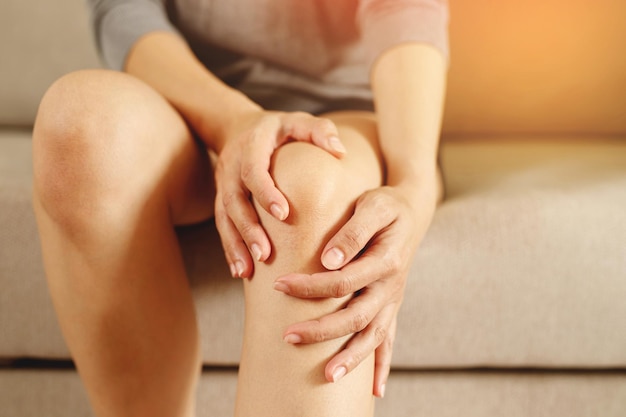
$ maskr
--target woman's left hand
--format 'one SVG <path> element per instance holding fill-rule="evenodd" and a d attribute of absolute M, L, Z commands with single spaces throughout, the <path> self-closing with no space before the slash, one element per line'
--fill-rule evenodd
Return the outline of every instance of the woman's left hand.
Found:
<path fill-rule="evenodd" d="M 343 350 L 333 357 L 325 368 L 326 379 L 330 382 L 335 382 L 352 370 L 375 351 L 374 395 L 382 398 L 389 373 L 392 350 L 396 327 L 396 319 L 403 297 L 407 275 L 414 254 L 432 219 L 437 202 L 436 181 L 428 181 L 428 185 L 394 186 L 384 186 L 365 193 L 357 200 L 353 217 L 329 240 L 322 253 L 322 264 L 330 271 L 308 275 L 295 273 L 280 277 L 275 282 L 275 289 L 299 298 L 343 297 L 354 293 L 358 294 L 341 310 L 318 319 L 291 325 L 285 330 L 285 340 L 301 343 L 314 343 L 354 334 Z"/>

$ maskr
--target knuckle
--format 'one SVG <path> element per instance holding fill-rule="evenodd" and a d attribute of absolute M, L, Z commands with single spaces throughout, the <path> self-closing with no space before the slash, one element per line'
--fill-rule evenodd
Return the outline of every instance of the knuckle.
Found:
<path fill-rule="evenodd" d="M 312 331 L 311 336 L 312 340 L 316 343 L 325 342 L 328 338 L 328 333 L 319 320 L 316 323 L 315 329 Z"/>
<path fill-rule="evenodd" d="M 308 286 L 301 286 L 303 287 L 299 288 L 300 292 L 304 298 L 310 298 L 314 296 L 313 290 Z"/>
<path fill-rule="evenodd" d="M 389 354 L 388 356 L 390 357 L 391 355 L 391 351 L 393 350 L 394 338 L 388 334 L 390 333 L 388 331 L 386 335 L 386 336 L 382 343 L 382 347 L 383 345 L 384 347 Z"/>
<path fill-rule="evenodd" d="M 350 327 L 352 332 L 355 333 L 362 331 L 369 323 L 369 317 L 366 312 L 361 311 L 357 311 L 351 319 Z"/>
<path fill-rule="evenodd" d="M 216 227 L 219 233 L 222 234 L 226 232 L 226 227 L 228 220 L 228 218 L 224 212 L 220 209 L 215 211 L 215 221 Z"/>
<path fill-rule="evenodd" d="M 387 372 L 391 366 L 391 352 L 387 352 L 383 355 L 380 356 L 382 357 L 377 358 L 376 363 L 376 367 L 380 369 L 385 369 Z"/>
<path fill-rule="evenodd" d="M 352 287 L 353 287 L 352 283 L 352 279 L 348 277 L 344 277 L 344 278 L 337 281 L 332 285 L 331 289 L 331 293 L 332 297 L 336 298 L 340 298 L 345 296 L 353 292 Z"/>
<path fill-rule="evenodd" d="M 249 163 L 243 163 L 241 166 L 241 172 L 240 170 L 241 179 L 245 184 L 249 184 L 254 180 L 256 176 L 255 169 L 254 165 L 253 165 Z"/>
<path fill-rule="evenodd" d="M 234 205 L 237 200 L 237 192 L 230 190 L 232 191 L 224 191 L 221 196 L 222 204 L 225 209 L 228 210 Z"/>
<path fill-rule="evenodd" d="M 402 261 L 399 254 L 395 253 L 392 251 L 388 251 L 385 255 L 382 260 L 383 264 L 383 269 L 386 275 L 395 275 L 401 272 L 402 268 Z"/>
<path fill-rule="evenodd" d="M 268 188 L 271 186 L 267 185 L 263 187 L 253 191 L 251 189 L 252 196 L 255 201 L 260 203 L 264 206 L 269 205 L 273 198 L 273 194 L 274 188 Z"/>
<path fill-rule="evenodd" d="M 356 349 L 352 351 L 350 356 L 348 360 L 346 361 L 346 365 L 349 370 L 351 370 L 357 367 L 363 360 L 366 355 L 361 349 Z"/>
<path fill-rule="evenodd" d="M 363 225 L 354 225 L 353 226 L 345 230 L 342 243 L 353 253 L 355 253 L 359 251 L 365 243 L 364 240 L 366 235 L 366 231 Z"/>
<path fill-rule="evenodd" d="M 376 346 L 379 346 L 385 342 L 387 337 L 387 330 L 385 327 L 381 326 L 375 326 L 373 331 L 374 337 L 374 339 Z"/>
<path fill-rule="evenodd" d="M 325 133 L 331 134 L 335 134 L 337 133 L 337 129 L 335 125 L 331 120 L 324 118 L 317 118 L 316 122 L 316 126 L 317 128 Z"/>
<path fill-rule="evenodd" d="M 369 195 L 369 203 L 374 211 L 379 214 L 380 217 L 387 219 L 392 216 L 395 210 L 395 205 L 391 203 L 388 195 L 384 193 L 373 193 Z"/>
<path fill-rule="evenodd" d="M 298 124 L 301 123 L 302 119 L 305 119 L 310 116 L 306 113 L 301 111 L 297 111 L 293 112 L 289 112 L 284 114 L 281 121 L 282 125 L 282 129 L 284 133 L 289 136 L 295 134 Z"/>
<path fill-rule="evenodd" d="M 240 225 L 239 225 L 238 229 L 244 240 L 247 240 L 256 234 L 256 225 L 253 224 L 248 222 L 245 222 Z"/>

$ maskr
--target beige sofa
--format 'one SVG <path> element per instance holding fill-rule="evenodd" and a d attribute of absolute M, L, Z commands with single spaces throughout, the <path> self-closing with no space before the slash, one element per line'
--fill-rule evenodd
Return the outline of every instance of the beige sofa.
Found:
<path fill-rule="evenodd" d="M 385 399 L 377 402 L 378 417 L 509 416 L 579 416 L 622 417 L 626 415 L 626 53 L 626 3 L 622 0 L 529 0 L 451 0 L 451 62 L 442 154 L 448 194 L 413 264 L 400 321 L 392 374 Z M 87 416 L 92 414 L 62 338 L 47 293 L 31 202 L 30 132 L 39 98 L 55 78 L 74 69 L 98 66 L 83 1 L 2 0 L 0 12 L 0 417 Z M 198 395 L 200 416 L 228 416 L 232 414 L 242 327 L 242 300 L 240 282 L 229 278 L 212 223 L 180 230 L 203 337 L 204 370 Z"/>

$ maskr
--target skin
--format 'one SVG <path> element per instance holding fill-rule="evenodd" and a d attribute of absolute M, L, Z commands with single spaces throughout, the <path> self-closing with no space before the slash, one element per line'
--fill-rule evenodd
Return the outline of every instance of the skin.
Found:
<path fill-rule="evenodd" d="M 367 352 L 376 351 L 375 395 L 382 397 L 389 371 L 396 320 L 411 259 L 430 224 L 436 207 L 443 194 L 443 187 L 437 163 L 438 146 L 445 89 L 446 61 L 432 46 L 410 43 L 395 47 L 383 54 L 373 66 L 371 80 L 375 100 L 378 139 L 386 172 L 385 186 L 362 195 L 356 205 L 355 214 L 337 234 L 326 243 L 320 260 L 327 269 L 340 272 L 317 276 L 314 281 L 306 274 L 289 274 L 278 278 L 275 289 L 296 297 L 339 297 L 367 287 L 369 302 L 359 301 L 360 309 L 352 308 L 319 321 L 298 323 L 286 330 L 285 335 L 297 334 L 303 342 L 331 339 L 360 331 L 367 335 L 361 335 L 329 362 L 325 371 L 328 381 L 342 365 L 348 372 L 356 367 Z M 247 196 L 252 195 L 262 209 L 283 221 L 289 213 L 289 205 L 268 174 L 270 156 L 284 141 L 284 136 L 276 140 L 275 132 L 282 124 L 295 140 L 309 141 L 337 157 L 341 157 L 345 147 L 337 141 L 336 126 L 323 119 L 312 119 L 304 114 L 278 114 L 264 111 L 237 92 L 214 91 L 223 87 L 180 45 L 181 41 L 168 34 L 157 34 L 144 38 L 129 59 L 128 71 L 149 83 L 171 101 L 194 126 L 208 146 L 220 155 L 216 175 L 218 181 L 215 214 L 226 257 L 234 277 L 252 277 L 255 258 L 262 262 L 270 257 L 271 245 Z M 219 112 L 203 99 L 219 93 L 226 98 L 223 105 L 229 112 Z M 374 237 L 368 253 L 373 255 L 344 268 Z M 207 84 L 206 77 L 211 77 L 211 90 L 194 89 L 196 96 L 190 97 L 187 87 Z M 370 333 L 384 333 L 384 337 L 370 337 Z M 181 79 L 180 83 L 171 82 L 178 74 Z M 167 54 L 158 53 L 164 47 Z M 147 70 L 160 67 L 160 71 Z"/>
<path fill-rule="evenodd" d="M 305 409 L 316 415 L 371 415 L 371 394 L 383 396 L 389 370 L 396 321 L 410 261 L 430 223 L 442 189 L 436 163 L 446 64 L 439 52 L 426 45 L 406 44 L 387 51 L 375 64 L 371 76 L 377 114 L 338 114 L 316 117 L 302 113 L 267 112 L 218 80 L 199 63 L 184 42 L 174 34 L 156 32 L 139 39 L 129 55 L 124 74 L 101 71 L 87 71 L 68 75 L 53 85 L 42 101 L 34 130 L 35 204 L 49 286 L 63 332 L 98 416 L 190 416 L 194 414 L 193 397 L 200 365 L 197 330 L 192 300 L 173 227 L 215 217 L 226 257 L 234 277 L 245 278 L 246 328 L 236 415 L 289 415 Z M 312 159 L 329 175 L 316 178 L 322 186 L 305 189 L 296 180 L 302 165 L 292 162 Z M 329 179 L 363 178 L 327 195 L 310 193 L 329 189 Z M 196 136 L 218 157 L 214 176 L 207 154 L 193 141 Z M 303 213 L 325 213 L 316 222 L 298 222 Z M 271 392 L 292 392 L 291 401 L 276 401 Z M 294 241 L 309 242 L 301 251 L 292 251 Z M 262 320 L 269 314 L 287 321 Z M 250 403 L 266 405 L 249 411 Z M 363 410 L 352 409 L 353 404 L 363 404 Z"/>
<path fill-rule="evenodd" d="M 346 309 L 318 320 L 295 324 L 286 330 L 286 334 L 298 334 L 305 343 L 359 332 L 344 349 L 327 364 L 326 374 L 329 381 L 340 366 L 351 372 L 369 352 L 376 351 L 375 395 L 383 397 L 389 371 L 398 310 L 400 306 L 410 262 L 429 226 L 435 210 L 443 195 L 443 184 L 437 164 L 437 153 L 445 85 L 445 62 L 438 52 L 426 45 L 410 44 L 397 47 L 385 53 L 374 66 L 371 80 L 375 98 L 379 145 L 386 170 L 385 185 L 365 193 L 357 200 L 354 214 L 338 232 L 327 242 L 322 251 L 322 263 L 330 272 L 309 276 L 305 274 L 290 274 L 276 279 L 278 289 L 297 297 L 340 297 L 361 289 L 362 295 L 349 304 Z M 358 260 L 353 259 L 368 245 Z"/>

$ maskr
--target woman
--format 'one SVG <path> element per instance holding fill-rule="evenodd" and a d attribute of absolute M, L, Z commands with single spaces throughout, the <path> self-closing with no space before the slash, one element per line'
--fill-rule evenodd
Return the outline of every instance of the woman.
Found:
<path fill-rule="evenodd" d="M 61 326 L 97 416 L 192 416 L 200 362 L 194 307 L 173 227 L 215 218 L 232 276 L 244 278 L 246 320 L 236 408 L 236 416 L 372 416 L 373 395 L 383 397 L 389 369 L 395 325 L 410 261 L 431 220 L 442 191 L 436 161 L 445 80 L 447 8 L 443 0 L 250 1 L 180 0 L 170 2 L 91 0 L 96 36 L 103 57 L 116 71 L 95 70 L 72 73 L 55 82 L 42 100 L 34 131 L 35 203 L 49 285 Z"/>

